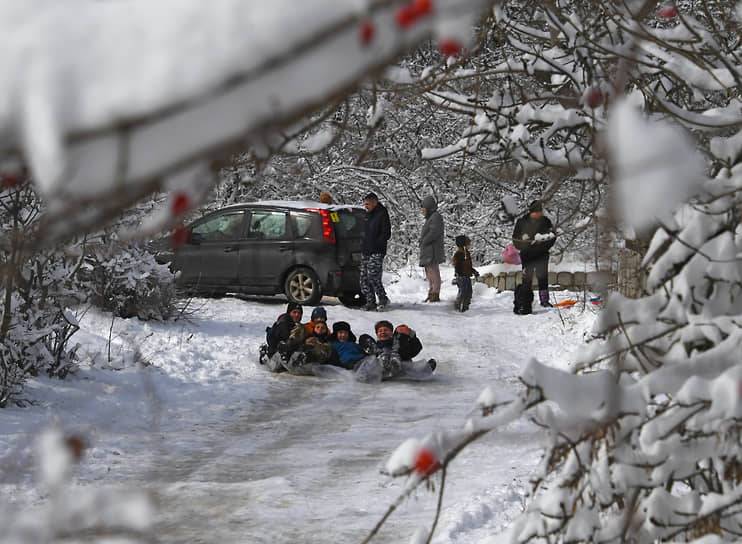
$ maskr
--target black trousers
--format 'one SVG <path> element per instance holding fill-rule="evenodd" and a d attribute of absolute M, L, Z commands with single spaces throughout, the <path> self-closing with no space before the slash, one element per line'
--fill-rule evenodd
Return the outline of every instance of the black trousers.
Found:
<path fill-rule="evenodd" d="M 534 273 L 538 283 L 539 290 L 548 290 L 548 255 L 522 263 L 523 269 L 523 283 L 531 289 Z"/>

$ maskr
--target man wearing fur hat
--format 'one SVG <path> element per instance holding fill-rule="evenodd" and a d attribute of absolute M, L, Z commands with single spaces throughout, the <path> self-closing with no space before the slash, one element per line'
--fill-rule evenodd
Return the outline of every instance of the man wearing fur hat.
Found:
<path fill-rule="evenodd" d="M 543 205 L 541 200 L 535 200 L 530 203 L 528 213 L 517 220 L 513 234 L 513 243 L 519 251 L 523 270 L 523 284 L 531 289 L 534 273 L 538 283 L 540 303 L 542 307 L 550 307 L 548 285 L 548 268 L 549 250 L 555 243 L 556 235 L 552 222 L 543 214 Z"/>
<path fill-rule="evenodd" d="M 440 302 L 440 292 L 441 282 L 439 264 L 445 261 L 444 244 L 444 223 L 441 215 L 437 210 L 438 206 L 437 202 L 433 196 L 426 196 L 421 204 L 425 220 L 421 232 L 419 246 L 420 250 L 419 265 L 425 268 L 426 277 L 429 283 L 429 290 L 428 295 L 424 302 Z"/>

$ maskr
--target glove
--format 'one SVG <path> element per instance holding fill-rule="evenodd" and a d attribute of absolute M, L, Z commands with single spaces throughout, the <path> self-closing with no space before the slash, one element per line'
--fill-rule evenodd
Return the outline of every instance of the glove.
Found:
<path fill-rule="evenodd" d="M 479 278 L 480 274 L 476 269 L 472 269 L 473 273 L 475 278 Z"/>

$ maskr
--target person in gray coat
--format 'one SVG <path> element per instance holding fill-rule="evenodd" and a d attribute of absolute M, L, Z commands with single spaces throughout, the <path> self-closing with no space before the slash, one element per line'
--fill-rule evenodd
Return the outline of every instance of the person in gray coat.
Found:
<path fill-rule="evenodd" d="M 421 230 L 420 243 L 420 255 L 419 264 L 425 268 L 426 277 L 429 283 L 429 289 L 428 296 L 424 302 L 435 302 L 440 301 L 440 292 L 441 282 L 439 264 L 445 261 L 444 246 L 444 225 L 442 217 L 437 210 L 438 204 L 433 196 L 426 196 L 422 202 L 422 210 L 425 216 L 425 221 Z"/>

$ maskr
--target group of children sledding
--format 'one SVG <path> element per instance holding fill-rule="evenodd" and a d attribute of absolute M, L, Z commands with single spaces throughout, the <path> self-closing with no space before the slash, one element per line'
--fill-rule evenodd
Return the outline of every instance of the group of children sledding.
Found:
<path fill-rule="evenodd" d="M 436 366 L 434 358 L 418 364 L 412 360 L 423 348 L 413 329 L 405 325 L 394 326 L 387 320 L 378 321 L 374 326 L 376 338 L 364 333 L 357 340 L 348 322 L 342 321 L 334 322 L 331 333 L 328 327 L 326 310 L 322 306 L 314 308 L 309 323 L 302 324 L 303 308 L 299 303 L 289 302 L 285 313 L 279 316 L 273 326 L 266 329 L 266 343 L 260 347 L 260 362 L 273 372 L 287 371 L 297 375 L 317 375 L 323 365 L 331 365 L 352 371 L 359 381 L 369 382 L 385 380 L 407 374 L 419 377 L 432 373 Z"/>

